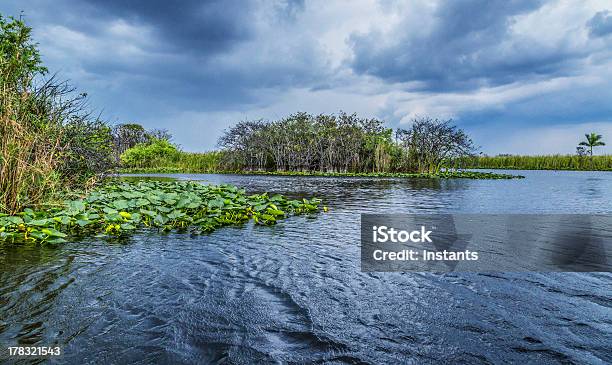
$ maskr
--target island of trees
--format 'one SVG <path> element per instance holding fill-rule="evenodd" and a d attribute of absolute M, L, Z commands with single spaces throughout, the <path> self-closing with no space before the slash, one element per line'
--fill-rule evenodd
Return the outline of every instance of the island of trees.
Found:
<path fill-rule="evenodd" d="M 257 121 L 240 122 L 226 131 L 219 141 L 223 154 L 220 163 L 228 170 L 326 172 L 353 173 L 409 172 L 437 174 L 445 167 L 452 166 L 457 159 L 471 155 L 475 150 L 474 144 L 464 131 L 453 125 L 452 121 L 427 118 L 416 118 L 409 129 L 388 129 L 382 120 L 360 118 L 356 115 L 341 112 L 337 115 L 297 113 L 280 120 L 271 122 Z"/>

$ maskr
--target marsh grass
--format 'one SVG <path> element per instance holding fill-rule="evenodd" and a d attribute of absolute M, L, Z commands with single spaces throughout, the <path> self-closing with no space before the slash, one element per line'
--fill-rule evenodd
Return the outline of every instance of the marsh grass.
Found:
<path fill-rule="evenodd" d="M 5 18 L 0 15 L 0 213 L 13 214 L 27 207 L 35 207 L 54 200 L 62 192 L 91 185 L 113 165 L 110 157 L 111 143 L 110 128 L 97 118 L 92 118 L 86 107 L 85 94 L 79 94 L 66 82 L 57 81 L 54 76 L 46 77 L 47 69 L 42 65 L 37 46 L 31 39 L 31 30 L 21 19 Z"/>
<path fill-rule="evenodd" d="M 18 121 L 24 118 L 19 106 L 14 104 L 14 94 L 4 86 L 0 94 L 0 212 L 16 213 L 24 204 L 36 204 L 46 200 L 53 196 L 59 187 L 59 178 L 56 172 L 61 154 L 60 135 L 55 131 L 30 125 Z"/>
<path fill-rule="evenodd" d="M 197 173 L 226 174 L 249 175 L 287 176 L 314 177 L 356 177 L 379 178 L 409 178 L 432 179 L 455 179 L 459 178 L 466 179 L 506 179 L 525 178 L 520 175 L 456 170 L 447 170 L 436 173 L 404 173 L 382 172 L 369 172 L 357 173 L 302 171 L 278 171 L 218 170 L 214 169 L 215 165 L 208 165 L 204 164 L 201 170 L 198 165 L 181 165 L 177 164 L 171 165 L 167 164 L 154 167 L 126 168 L 122 169 L 118 172 L 130 174 L 153 174 L 157 173 L 164 174 Z"/>
<path fill-rule="evenodd" d="M 120 171 L 126 173 L 211 173 L 223 170 L 221 162 L 223 156 L 223 152 L 218 151 L 199 153 L 194 153 L 179 151 L 175 151 L 175 153 L 169 154 L 156 154 L 154 158 L 144 158 L 129 160 L 123 159 L 123 166 Z"/>
<path fill-rule="evenodd" d="M 481 156 L 462 159 L 459 163 L 462 168 L 508 169 L 541 170 L 583 170 L 606 171 L 612 171 L 612 155 L 601 155 L 589 156 L 567 155 L 544 155 L 534 156 L 503 155 L 499 156 Z"/>

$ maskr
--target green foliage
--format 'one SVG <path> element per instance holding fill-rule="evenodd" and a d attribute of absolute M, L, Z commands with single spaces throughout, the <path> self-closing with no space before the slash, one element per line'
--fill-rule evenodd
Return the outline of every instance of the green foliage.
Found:
<path fill-rule="evenodd" d="M 595 133 L 591 133 L 589 134 L 585 134 L 586 140 L 579 143 L 579 146 L 582 146 L 589 147 L 589 151 L 592 158 L 593 155 L 593 147 L 601 146 L 605 146 L 605 144 L 602 140 L 603 136 Z"/>
<path fill-rule="evenodd" d="M 92 192 L 83 199 L 64 202 L 60 208 L 42 211 L 27 209 L 16 215 L 0 214 L 0 242 L 19 243 L 27 242 L 46 243 L 60 243 L 73 237 L 92 235 L 109 238 L 126 235 L 138 229 L 153 228 L 163 231 L 179 230 L 197 234 L 211 232 L 223 226 L 242 224 L 251 220 L 260 225 L 270 225 L 291 215 L 314 213 L 319 210 L 320 199 L 291 200 L 279 195 L 269 196 L 265 194 L 247 195 L 243 189 L 228 185 L 206 185 L 190 182 L 181 182 L 142 181 L 135 183 L 125 183 L 110 184 Z"/>
<path fill-rule="evenodd" d="M 607 171 L 612 170 L 612 155 L 592 156 L 592 158 L 578 155 L 553 155 L 531 156 L 507 155 L 500 155 L 498 156 L 481 156 L 462 159 L 461 161 L 457 162 L 457 167 L 468 168 L 508 169 L 543 170 L 584 170 Z"/>
<path fill-rule="evenodd" d="M 291 171 L 248 171 L 238 172 L 241 174 L 287 176 L 308 176 L 331 177 L 366 177 L 389 178 L 415 178 L 438 179 L 453 179 L 457 178 L 472 179 L 505 179 L 524 178 L 524 176 L 470 171 L 452 171 L 440 171 L 436 173 L 412 173 L 372 172 L 350 173 L 326 172 L 313 172 Z"/>
<path fill-rule="evenodd" d="M 150 143 L 156 139 L 169 140 L 172 138 L 166 130 L 155 130 L 147 131 L 142 125 L 135 123 L 125 123 L 117 125 L 112 128 L 112 135 L 113 139 L 112 143 L 114 155 L 116 160 L 119 161 L 121 155 L 127 150 L 134 147 L 139 144 L 144 143 Z"/>
<path fill-rule="evenodd" d="M 33 43 L 31 39 L 31 28 L 25 25 L 22 20 L 11 17 L 5 18 L 0 14 L 0 84 L 13 88 L 17 88 L 23 90 L 30 86 L 34 75 L 47 73 L 47 69 L 42 65 L 40 53 L 37 48 L 37 44 Z"/>
<path fill-rule="evenodd" d="M 226 131 L 219 141 L 225 153 L 221 164 L 224 170 L 271 171 L 348 172 L 403 172 L 436 173 L 441 171 L 444 163 L 448 163 L 460 157 L 470 155 L 474 149 L 472 142 L 462 130 L 451 124 L 450 120 L 443 121 L 429 118 L 416 118 L 409 130 L 398 129 L 395 133 L 380 120 L 360 118 L 353 114 L 342 113 L 338 115 L 311 115 L 304 113 L 297 113 L 273 122 L 255 121 L 241 122 Z"/>
<path fill-rule="evenodd" d="M 135 168 L 148 167 L 156 165 L 163 161 L 167 161 L 176 158 L 179 152 L 176 146 L 171 143 L 167 140 L 162 140 L 156 139 L 148 143 L 141 143 L 125 151 L 120 157 L 122 164 L 127 167 Z"/>
<path fill-rule="evenodd" d="M 89 112 L 84 109 L 86 105 L 85 94 L 75 95 L 74 89 L 64 82 L 59 82 L 52 78 L 44 80 L 43 77 L 47 70 L 42 66 L 39 51 L 31 39 L 31 29 L 18 19 L 0 17 L 0 212 L 14 213 L 28 206 L 33 206 L 54 198 L 59 192 L 92 183 L 111 167 L 112 161 L 109 151 L 109 129 L 103 122 L 91 118 Z"/>

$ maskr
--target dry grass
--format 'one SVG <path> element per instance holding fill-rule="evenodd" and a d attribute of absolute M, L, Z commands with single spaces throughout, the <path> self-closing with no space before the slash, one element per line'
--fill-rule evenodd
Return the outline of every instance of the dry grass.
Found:
<path fill-rule="evenodd" d="M 0 211 L 11 214 L 21 210 L 26 206 L 39 204 L 56 192 L 58 185 L 58 178 L 55 172 L 61 153 L 60 146 L 60 139 L 58 133 L 42 133 L 29 123 L 24 123 L 19 120 L 24 118 L 20 105 L 21 103 L 15 102 L 15 92 L 3 87 L 0 97 Z M 27 98 L 28 94 L 20 97 Z"/>

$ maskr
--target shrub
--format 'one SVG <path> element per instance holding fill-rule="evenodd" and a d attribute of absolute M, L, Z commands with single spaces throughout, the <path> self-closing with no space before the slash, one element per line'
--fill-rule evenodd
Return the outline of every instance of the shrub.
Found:
<path fill-rule="evenodd" d="M 132 148 L 126 150 L 120 157 L 122 163 L 125 167 L 136 168 L 149 167 L 155 165 L 156 162 L 174 158 L 179 154 L 177 147 L 167 140 L 156 139 L 149 143 L 141 143 Z"/>

